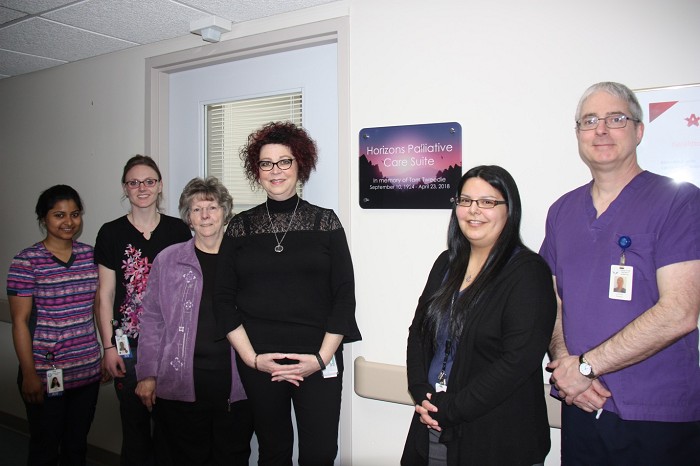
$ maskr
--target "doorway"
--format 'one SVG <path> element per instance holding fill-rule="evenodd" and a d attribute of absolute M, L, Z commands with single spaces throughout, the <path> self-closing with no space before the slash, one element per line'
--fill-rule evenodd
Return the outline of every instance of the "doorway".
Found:
<path fill-rule="evenodd" d="M 166 197 L 169 212 L 177 212 L 177 203 L 181 190 L 193 176 L 204 176 L 206 163 L 204 125 L 205 105 L 282 94 L 296 91 L 302 94 L 304 111 L 303 126 L 316 141 L 319 149 L 319 160 L 315 171 L 304 188 L 304 198 L 311 203 L 338 211 L 338 138 L 337 47 L 335 43 L 321 45 L 249 58 L 173 73 L 170 77 L 169 112 L 169 174 Z"/>

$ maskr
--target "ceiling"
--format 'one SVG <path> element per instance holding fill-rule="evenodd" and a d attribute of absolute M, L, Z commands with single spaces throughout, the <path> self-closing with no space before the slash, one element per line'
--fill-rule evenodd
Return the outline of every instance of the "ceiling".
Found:
<path fill-rule="evenodd" d="M 0 79 L 35 71 L 136 46 L 160 41 L 190 34 L 190 21 L 213 15 L 237 23 L 332 2 L 338 0 L 79 0 L 0 0 Z"/>

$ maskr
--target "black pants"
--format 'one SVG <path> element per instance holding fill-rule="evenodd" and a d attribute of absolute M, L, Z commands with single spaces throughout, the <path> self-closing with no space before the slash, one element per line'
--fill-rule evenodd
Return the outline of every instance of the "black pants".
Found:
<path fill-rule="evenodd" d="M 65 390 L 61 396 L 53 397 L 44 396 L 44 402 L 40 404 L 25 403 L 30 432 L 28 466 L 45 465 L 80 466 L 86 464 L 87 438 L 94 416 L 99 390 L 99 381 L 82 387 Z"/>
<path fill-rule="evenodd" d="M 230 405 L 226 402 L 216 403 L 205 401 L 186 402 L 167 400 L 158 398 L 154 407 L 154 416 L 158 424 L 162 426 L 162 432 L 170 451 L 173 464 L 179 466 L 196 466 L 200 465 L 223 466 L 247 466 L 251 452 L 250 445 L 253 432 L 252 412 L 249 401 L 245 400 L 234 403 Z"/>
<path fill-rule="evenodd" d="M 627 421 L 608 411 L 603 411 L 598 420 L 595 412 L 588 413 L 576 407 L 562 404 L 562 466 L 593 465 L 599 466 L 654 465 L 693 466 L 700 464 L 700 422 L 679 422 Z"/>
<path fill-rule="evenodd" d="M 294 435 L 291 417 L 291 404 L 294 404 L 298 433 L 299 466 L 332 465 L 337 454 L 337 443 L 343 374 L 342 351 L 337 351 L 336 356 L 339 372 L 337 377 L 324 379 L 320 371 L 308 377 L 297 387 L 287 382 L 272 382 L 270 374 L 247 367 L 237 355 L 238 370 L 253 410 L 255 430 L 259 445 L 259 466 L 281 465 L 290 466 L 292 462 Z"/>
<path fill-rule="evenodd" d="M 114 384 L 119 404 L 122 432 L 122 442 L 120 462 L 120 466 L 167 466 L 171 464 L 170 457 L 158 424 L 152 425 L 152 415 L 134 392 L 137 384 L 135 369 L 137 348 L 131 347 L 133 358 L 124 359 L 126 367 L 126 373 L 124 377 L 114 379 Z"/>

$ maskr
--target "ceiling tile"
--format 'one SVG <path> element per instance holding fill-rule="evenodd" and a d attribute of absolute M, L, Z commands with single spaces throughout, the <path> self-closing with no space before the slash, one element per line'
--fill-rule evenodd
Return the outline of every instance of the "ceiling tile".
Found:
<path fill-rule="evenodd" d="M 13 20 L 26 16 L 26 14 L 24 13 L 13 10 L 0 6 L 0 24 L 6 23 Z"/>
<path fill-rule="evenodd" d="M 0 61 L 0 76 L 10 76 L 103 54 L 135 46 L 188 35 L 190 22 L 205 16 L 215 15 L 237 23 L 334 2 L 339 0 L 0 0 L 0 51 L 4 51 Z"/>
<path fill-rule="evenodd" d="M 30 72 L 52 67 L 66 63 L 65 61 L 56 60 L 4 50 L 0 50 L 0 68 L 2 72 L 11 75 L 16 75 Z"/>
<path fill-rule="evenodd" d="M 25 21 L 0 29 L 0 43 L 3 49 L 39 56 L 50 57 L 58 60 L 73 61 L 89 57 L 108 53 L 130 47 L 136 44 L 109 37 L 38 18 L 31 18 Z"/>
<path fill-rule="evenodd" d="M 236 1 L 224 0 L 180 0 L 183 3 L 229 20 L 235 23 L 274 15 L 310 7 L 322 4 L 331 3 L 338 0 L 240 0 Z"/>
<path fill-rule="evenodd" d="M 0 6 L 1 6 L 28 13 L 35 14 L 62 6 L 73 2 L 76 0 L 30 0 L 32 1 L 24 0 L 0 0 Z"/>
<path fill-rule="evenodd" d="M 147 2 L 135 2 L 131 0 L 92 0 L 87 2 L 76 4 L 44 15 L 44 17 L 99 33 L 120 38 L 141 44 L 149 43 L 190 34 L 189 25 L 191 20 L 198 19 L 209 14 L 169 0 L 151 0 Z M 119 17 L 119 21 L 114 20 Z"/>

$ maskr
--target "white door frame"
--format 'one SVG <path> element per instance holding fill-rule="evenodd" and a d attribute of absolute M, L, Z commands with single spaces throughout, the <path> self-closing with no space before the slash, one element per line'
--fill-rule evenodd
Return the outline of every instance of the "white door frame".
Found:
<path fill-rule="evenodd" d="M 338 104 L 338 215 L 344 226 L 350 245 L 351 227 L 350 173 L 351 169 L 349 122 L 349 18 L 345 16 L 252 35 L 154 57 L 146 59 L 146 137 L 145 146 L 147 153 L 156 160 L 164 178 L 169 180 L 169 77 L 171 73 L 247 58 L 329 43 L 337 42 L 338 64 L 337 74 Z M 352 464 L 352 414 L 354 350 L 351 345 L 345 348 L 345 372 L 341 410 L 339 449 L 340 464 Z"/>
<path fill-rule="evenodd" d="M 195 68 L 258 56 L 329 43 L 337 42 L 338 60 L 338 118 L 339 216 L 350 236 L 350 167 L 351 163 L 349 130 L 348 35 L 349 26 L 347 17 L 341 17 L 234 39 L 214 44 L 152 57 L 146 60 L 146 152 L 157 161 L 164 178 L 168 180 L 169 168 L 169 80 L 170 74 Z"/>

